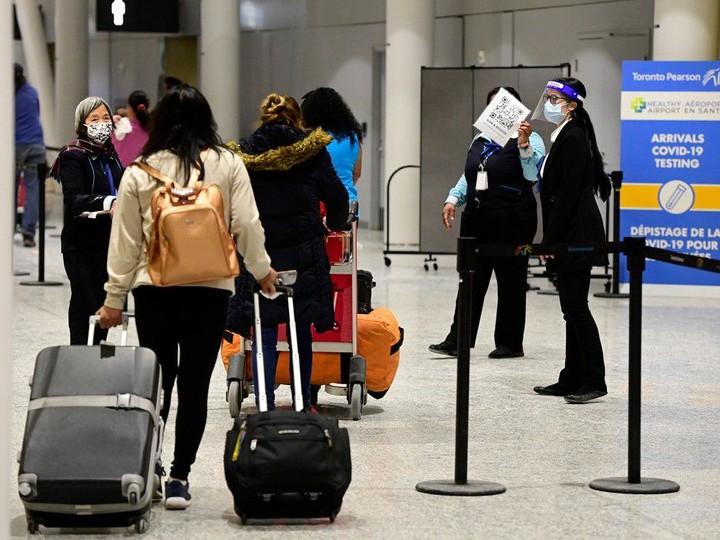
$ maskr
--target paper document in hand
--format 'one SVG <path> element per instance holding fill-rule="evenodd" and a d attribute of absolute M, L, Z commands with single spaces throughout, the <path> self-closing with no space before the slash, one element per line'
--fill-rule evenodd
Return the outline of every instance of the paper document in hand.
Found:
<path fill-rule="evenodd" d="M 531 111 L 506 90 L 501 88 L 473 125 L 475 127 L 503 147 L 517 130 L 521 122 Z"/>

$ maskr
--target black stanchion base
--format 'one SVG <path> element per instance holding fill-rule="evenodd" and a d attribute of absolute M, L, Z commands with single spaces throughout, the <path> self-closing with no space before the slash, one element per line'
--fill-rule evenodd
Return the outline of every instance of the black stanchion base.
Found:
<path fill-rule="evenodd" d="M 507 489 L 502 485 L 494 482 L 474 481 L 470 481 L 466 484 L 457 484 L 452 480 L 434 480 L 421 482 L 416 485 L 416 490 L 423 493 L 450 496 L 479 496 L 494 495 L 504 493 Z"/>
<path fill-rule="evenodd" d="M 600 292 L 598 293 L 594 293 L 594 295 L 593 296 L 601 298 L 617 298 L 622 299 L 629 298 L 630 294 L 620 293 L 604 292 Z"/>
<path fill-rule="evenodd" d="M 60 286 L 64 284 L 61 282 L 49 281 L 23 281 L 19 283 L 20 285 L 29 286 Z"/>
<path fill-rule="evenodd" d="M 673 493 L 679 491 L 680 487 L 677 483 L 669 480 L 650 478 L 641 478 L 639 483 L 629 483 L 627 477 L 611 477 L 595 480 L 589 483 L 589 487 L 596 490 L 608 492 L 631 494 L 656 494 Z"/>

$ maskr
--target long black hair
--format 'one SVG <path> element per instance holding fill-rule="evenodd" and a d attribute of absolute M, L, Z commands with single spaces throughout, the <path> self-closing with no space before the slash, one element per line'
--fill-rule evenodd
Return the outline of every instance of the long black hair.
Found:
<path fill-rule="evenodd" d="M 573 118 L 577 120 L 584 130 L 590 147 L 593 173 L 593 185 L 595 193 L 599 195 L 603 201 L 607 200 L 610 194 L 611 188 L 610 180 L 604 170 L 604 166 L 602 156 L 598 147 L 595 132 L 590 117 L 583 105 L 582 101 L 573 99 L 570 95 L 563 94 L 570 100 L 576 103 L 576 107 L 572 112 Z M 570 77 L 560 77 L 552 80 L 565 84 L 576 90 L 583 99 L 587 96 L 586 88 L 580 80 Z"/>
<path fill-rule="evenodd" d="M 328 87 L 320 87 L 304 95 L 301 107 L 306 127 L 311 128 L 319 127 L 335 136 L 337 139 L 341 140 L 349 137 L 359 143 L 363 138 L 363 131 L 359 123 L 346 103 L 337 91 Z"/>
<path fill-rule="evenodd" d="M 217 132 L 217 126 L 208 102 L 199 90 L 189 85 L 181 84 L 165 95 L 158 104 L 154 114 L 154 118 L 147 142 L 142 151 L 141 157 L 144 161 L 152 154 L 164 150 L 169 150 L 180 158 L 186 181 L 189 182 L 193 168 L 198 168 L 203 171 L 200 155 L 201 151 L 207 148 L 219 151 L 222 142 Z"/>
<path fill-rule="evenodd" d="M 14 81 L 15 95 L 19 90 L 25 83 L 26 79 L 24 75 L 24 71 L 23 66 L 18 63 L 14 63 Z"/>
<path fill-rule="evenodd" d="M 137 90 L 132 92 L 128 98 L 128 104 L 132 109 L 138 121 L 143 129 L 147 129 L 150 123 L 151 117 L 149 109 L 149 99 L 145 92 L 141 90 Z"/>

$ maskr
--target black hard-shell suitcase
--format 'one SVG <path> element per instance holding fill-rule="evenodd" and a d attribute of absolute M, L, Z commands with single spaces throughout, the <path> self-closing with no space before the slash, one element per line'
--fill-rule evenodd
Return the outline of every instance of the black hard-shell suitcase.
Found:
<path fill-rule="evenodd" d="M 145 532 L 152 502 L 154 469 L 162 441 L 161 398 L 161 372 L 154 353 L 148 348 L 100 345 L 96 346 L 56 346 L 45 348 L 38 354 L 31 383 L 31 392 L 23 444 L 19 461 L 18 490 L 25 507 L 29 533 L 36 533 L 40 524 L 47 527 L 124 527 L 134 525 L 137 532 Z"/>
<path fill-rule="evenodd" d="M 349 439 L 347 429 L 339 427 L 338 421 L 315 413 L 302 412 L 303 401 L 299 381 L 295 382 L 295 411 L 267 411 L 261 343 L 257 342 L 260 413 L 237 419 L 227 435 L 225 451 L 225 473 L 227 484 L 234 497 L 234 508 L 244 524 L 249 518 L 311 518 L 328 517 L 332 523 L 341 508 L 343 497 L 351 481 L 351 464 Z M 296 342 L 292 289 L 288 287 L 276 287 L 287 295 L 290 314 L 289 333 L 292 344 Z M 255 304 L 256 338 L 260 336 L 259 297 L 256 291 L 254 295 Z M 294 376 L 299 377 L 299 359 L 294 346 L 292 357 Z"/>

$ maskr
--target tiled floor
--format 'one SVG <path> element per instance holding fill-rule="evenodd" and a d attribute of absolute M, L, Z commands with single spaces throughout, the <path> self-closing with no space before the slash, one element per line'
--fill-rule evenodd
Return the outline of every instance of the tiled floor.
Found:
<path fill-rule="evenodd" d="M 351 421 L 341 398 L 322 393 L 320 412 L 337 417 L 350 430 L 354 477 L 336 522 L 257 523 L 243 526 L 233 512 L 231 498 L 224 481 L 222 463 L 223 439 L 231 424 L 225 401 L 224 373 L 219 363 L 214 375 L 207 429 L 192 476 L 193 505 L 185 512 L 171 512 L 155 506 L 146 538 L 235 538 L 243 534 L 270 538 L 288 534 L 305 537 L 386 538 L 540 538 L 568 536 L 584 538 L 720 538 L 720 299 L 645 298 L 643 316 L 643 388 L 642 475 L 673 480 L 682 486 L 678 493 L 663 495 L 623 495 L 594 491 L 587 486 L 592 479 L 627 475 L 627 398 L 628 300 L 592 298 L 591 304 L 605 347 L 609 396 L 584 406 L 567 405 L 562 399 L 535 395 L 532 386 L 554 382 L 563 358 L 564 330 L 557 297 L 529 293 L 524 359 L 489 360 L 496 302 L 494 283 L 489 291 L 476 349 L 471 354 L 470 438 L 468 466 L 470 479 L 498 482 L 508 488 L 505 494 L 486 497 L 444 497 L 419 493 L 414 487 L 419 481 L 454 478 L 456 366 L 454 359 L 435 356 L 426 347 L 443 339 L 451 319 L 457 280 L 452 256 L 439 257 L 439 270 L 424 271 L 421 256 L 394 256 L 390 267 L 383 266 L 381 233 L 361 231 L 360 266 L 375 273 L 374 305 L 391 307 L 406 331 L 399 370 L 391 390 L 381 401 L 370 398 L 360 421 Z M 36 352 L 44 346 L 67 343 L 66 314 L 69 294 L 55 230 L 48 231 L 46 280 L 63 281 L 62 287 L 28 287 L 15 284 L 12 456 L 20 449 L 28 396 L 28 382 Z M 25 536 L 25 519 L 14 476 L 10 480 L 12 537 Z M 22 248 L 16 238 L 14 269 L 31 271 L 36 280 L 38 250 Z M 130 529 L 83 531 L 82 538 L 128 537 Z M 172 412 L 164 446 L 169 461 L 174 437 Z M 289 405 L 289 389 L 281 386 L 278 404 Z M 43 529 L 43 534 L 72 534 L 79 531 Z M 550 283 L 536 278 L 533 283 L 547 289 Z M 603 282 L 595 279 L 592 290 L 601 291 Z"/>

